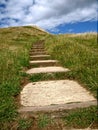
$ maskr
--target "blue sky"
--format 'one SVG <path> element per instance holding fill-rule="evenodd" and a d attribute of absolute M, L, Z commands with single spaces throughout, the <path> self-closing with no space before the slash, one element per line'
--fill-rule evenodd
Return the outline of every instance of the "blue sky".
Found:
<path fill-rule="evenodd" d="M 49 31 L 51 33 L 56 34 L 71 33 L 78 33 L 93 32 L 98 32 L 97 23 L 98 21 L 88 21 L 84 22 L 78 22 L 71 24 L 72 23 L 67 24 L 63 24 L 58 26 L 53 30 L 46 30 Z"/>
<path fill-rule="evenodd" d="M 90 32 L 94 32 L 98 31 L 97 28 L 97 10 L 98 12 L 97 3 L 98 5 L 97 0 L 74 0 L 74 3 L 73 0 L 30 0 L 1 0 L 0 3 L 0 28 L 6 27 L 19 26 L 23 26 L 28 25 L 32 26 L 35 25 L 44 29 L 50 32 L 55 34 L 66 33 L 77 33 Z"/>

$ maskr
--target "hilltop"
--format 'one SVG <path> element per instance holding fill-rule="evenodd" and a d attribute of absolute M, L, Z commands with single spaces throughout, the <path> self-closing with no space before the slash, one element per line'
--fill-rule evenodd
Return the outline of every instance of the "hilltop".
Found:
<path fill-rule="evenodd" d="M 4 28 L 0 28 L 0 36 L 1 34 L 4 35 L 5 34 L 9 36 L 9 34 L 17 35 L 24 34 L 25 35 L 26 34 L 34 36 L 43 35 L 48 34 L 46 33 L 49 33 L 44 30 L 36 26 L 22 26 L 20 27 L 12 27 Z"/>

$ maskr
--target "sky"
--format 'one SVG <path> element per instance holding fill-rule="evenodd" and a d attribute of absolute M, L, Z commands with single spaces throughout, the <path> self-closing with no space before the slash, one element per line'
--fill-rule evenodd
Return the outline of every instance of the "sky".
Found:
<path fill-rule="evenodd" d="M 98 3 L 98 1 L 96 0 L 0 0 L 0 28 L 16 26 L 22 26 L 31 25 L 29 26 L 35 25 L 42 28 L 49 32 L 54 34 L 69 33 L 74 33 L 93 32 L 98 32 L 97 28 L 97 24 L 98 18 L 97 20 L 97 15 L 98 7 L 97 9 Z"/>

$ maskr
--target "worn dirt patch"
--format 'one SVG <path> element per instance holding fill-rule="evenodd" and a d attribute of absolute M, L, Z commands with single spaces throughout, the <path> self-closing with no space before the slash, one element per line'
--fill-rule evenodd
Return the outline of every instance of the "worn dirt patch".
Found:
<path fill-rule="evenodd" d="M 46 81 L 31 83 L 27 84 L 23 89 L 21 93 L 21 105 L 26 106 L 44 106 L 58 104 L 63 104 L 75 102 L 83 102 L 92 101 L 96 99 L 86 90 L 76 82 L 71 80 L 57 80 L 55 81 Z"/>

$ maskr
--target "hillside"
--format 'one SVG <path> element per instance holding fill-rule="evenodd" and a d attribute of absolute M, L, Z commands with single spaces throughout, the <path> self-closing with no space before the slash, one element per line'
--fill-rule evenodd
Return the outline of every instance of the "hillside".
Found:
<path fill-rule="evenodd" d="M 11 75 L 12 74 L 7 71 L 9 71 L 9 66 L 12 70 L 11 65 L 13 66 L 14 64 L 17 64 L 14 62 L 18 62 L 20 63 L 16 63 L 19 65 L 17 66 L 27 66 L 29 62 L 28 57 L 29 59 L 29 52 L 28 54 L 30 48 L 33 43 L 34 42 L 40 39 L 42 39 L 46 37 L 47 35 L 47 33 L 41 30 L 36 29 L 36 27 L 25 26 L 23 27 L 15 27 L 0 29 L 0 62 L 1 60 L 0 65 L 0 84 L 3 81 L 5 81 L 7 77 L 7 80 L 11 79 L 11 77 L 10 79 Z M 19 60 L 17 61 L 17 57 Z M 9 73 L 8 75 L 7 72 Z"/>
<path fill-rule="evenodd" d="M 98 50 L 97 35 L 96 33 L 78 34 L 51 35 L 38 27 L 23 26 L 25 27 L 21 27 L 1 28 L 0 31 L 0 129 L 5 130 L 9 129 L 16 130 L 16 129 L 23 130 L 29 130 L 28 128 L 37 123 L 39 128 L 36 130 L 42 130 L 40 129 L 46 130 L 51 129 L 56 130 L 64 126 L 72 127 L 77 128 L 87 128 L 92 124 L 93 129 L 97 127 L 97 113 L 96 106 L 92 106 L 87 108 L 82 109 L 77 109 L 68 111 L 48 113 L 43 113 L 43 112 L 35 114 L 32 119 L 30 114 L 30 120 L 26 119 L 27 115 L 23 114 L 22 113 L 21 117 L 17 111 L 20 106 L 20 93 L 24 85 L 31 81 L 33 82 L 45 80 L 56 80 L 61 78 L 66 79 L 74 80 L 78 82 L 92 94 L 97 98 L 98 82 Z M 44 74 L 36 74 L 29 77 L 24 71 L 30 68 L 29 62 L 30 58 L 29 56 L 31 48 L 34 43 L 40 43 L 44 42 L 46 51 L 50 54 L 52 59 L 58 60 L 63 67 L 70 69 L 70 71 L 66 73 L 61 74 L 61 73 L 52 74 L 48 75 Z M 50 117 L 57 117 L 54 119 Z M 36 121 L 36 115 L 38 119 Z"/>
<path fill-rule="evenodd" d="M 71 74 L 70 72 L 67 76 L 71 78 L 71 79 L 75 79 L 82 84 L 84 84 L 84 86 L 96 96 L 97 86 L 98 76 L 98 51 L 97 34 L 95 33 L 86 33 L 82 34 L 69 34 L 65 35 L 49 36 L 46 41 L 46 47 L 47 51 L 51 54 L 54 59 L 58 59 L 63 66 L 68 68 L 71 69 Z"/>
<path fill-rule="evenodd" d="M 10 124 L 8 123 L 11 121 L 16 117 L 17 117 L 16 106 L 17 103 L 15 103 L 16 101 L 17 100 L 12 97 L 16 97 L 19 95 L 21 88 L 22 80 L 23 76 L 22 71 L 26 69 L 29 65 L 29 51 L 33 43 L 39 40 L 43 40 L 47 35 L 47 33 L 41 30 L 36 29 L 36 27 L 24 26 L 26 27 L 19 27 L 1 28 L 0 31 L 0 129 L 4 130 L 8 129 L 7 126 L 8 128 Z"/>

